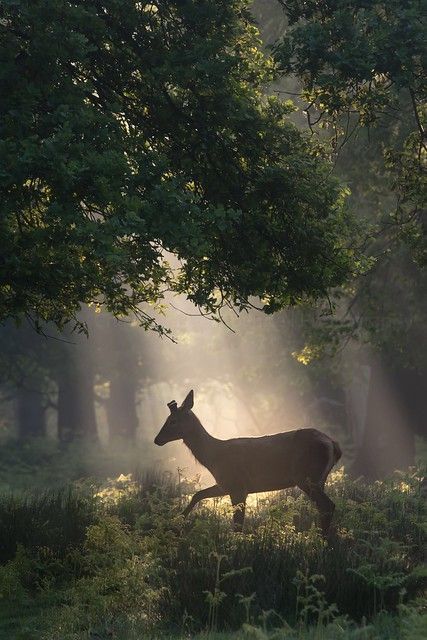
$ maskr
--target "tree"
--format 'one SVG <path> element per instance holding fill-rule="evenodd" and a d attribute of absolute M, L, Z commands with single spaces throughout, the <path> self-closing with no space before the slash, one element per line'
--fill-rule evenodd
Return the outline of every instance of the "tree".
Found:
<path fill-rule="evenodd" d="M 49 377 L 49 365 L 52 358 L 52 345 L 47 345 L 43 337 L 34 332 L 33 328 L 26 324 L 18 329 L 12 322 L 8 322 L 0 328 L 0 395 L 1 401 L 13 401 L 17 437 L 22 440 L 35 436 L 44 436 L 46 432 L 46 410 L 49 406 L 52 389 Z"/>
<path fill-rule="evenodd" d="M 108 427 L 110 444 L 122 440 L 130 444 L 135 442 L 139 422 L 137 412 L 138 393 L 142 386 L 144 376 L 148 376 L 148 363 L 144 361 L 140 332 L 135 324 L 118 322 L 111 315 L 101 314 L 96 317 L 90 327 L 90 337 L 89 342 L 94 346 L 96 367 L 99 380 L 108 386 L 108 398 L 98 398 L 105 408 Z"/>
<path fill-rule="evenodd" d="M 51 326 L 52 333 L 48 337 L 37 334 L 27 321 L 18 328 L 10 321 L 0 328 L 0 387 L 3 397 L 14 401 L 15 411 L 16 435 L 21 440 L 46 435 L 46 409 L 54 409 L 57 416 L 57 430 L 59 442 L 66 443 L 80 437 L 97 441 L 97 431 L 94 389 L 95 370 L 90 342 L 84 336 L 67 330 L 60 337 Z M 78 318 L 88 324 L 91 319 L 86 308 Z"/>
<path fill-rule="evenodd" d="M 310 128 L 314 123 L 335 129 L 332 140 L 337 150 L 361 127 L 367 128 L 384 126 L 388 131 L 387 142 L 383 147 L 384 168 L 388 171 L 395 198 L 395 209 L 391 213 L 392 221 L 412 247 L 414 257 L 422 265 L 426 265 L 427 253 L 426 237 L 427 223 L 425 211 L 426 201 L 425 174 L 426 142 L 425 121 L 426 115 L 425 102 L 426 96 L 425 67 L 427 52 L 424 24 L 424 4 L 419 0 L 392 0 L 385 2 L 378 0 L 328 0 L 320 3 L 313 0 L 302 3 L 295 0 L 279 0 L 287 15 L 289 27 L 276 47 L 275 55 L 283 74 L 295 73 L 302 82 L 302 93 L 308 104 L 306 111 Z"/>
<path fill-rule="evenodd" d="M 24 0 L 3 2 L 0 11 L 0 111 L 2 125 L 0 143 L 0 238 L 2 245 L 0 280 L 0 318 L 29 316 L 39 323 L 51 320 L 60 327 L 76 315 L 82 302 L 102 305 L 117 315 L 135 312 L 145 327 L 157 325 L 142 303 L 161 304 L 166 289 L 182 293 L 208 313 L 217 313 L 225 303 L 247 308 L 250 296 L 259 296 L 268 312 L 309 297 L 316 298 L 343 281 L 350 271 L 351 253 L 347 251 L 343 199 L 338 185 L 308 139 L 289 122 L 290 103 L 262 96 L 262 89 L 275 75 L 272 61 L 261 53 L 259 40 L 245 0 L 170 0 L 163 2 L 124 0 Z"/>
<path fill-rule="evenodd" d="M 80 438 L 97 442 L 98 438 L 94 391 L 95 375 L 94 365 L 91 350 L 85 335 L 73 339 L 74 343 L 61 345 L 61 350 L 63 358 L 52 373 L 57 386 L 57 422 L 58 438 L 61 443 L 66 444 Z"/>
<path fill-rule="evenodd" d="M 425 44 L 422 3 L 415 0 L 403 3 L 396 1 L 333 0 L 324 2 L 281 0 L 289 24 L 274 50 L 283 74 L 294 73 L 300 81 L 302 98 L 306 101 L 308 124 L 313 134 L 320 134 L 319 127 L 323 128 L 321 139 L 331 144 L 331 151 L 336 157 L 336 173 L 352 188 L 349 205 L 360 221 L 359 239 L 372 266 L 360 277 L 334 292 L 335 315 L 315 315 L 310 310 L 306 317 L 307 354 L 328 369 L 323 353 L 335 355 L 335 367 L 345 368 L 346 355 L 341 352 L 350 344 L 353 371 L 342 372 L 347 381 L 362 368 L 370 368 L 365 426 L 353 470 L 373 477 L 414 461 L 414 433 L 426 434 L 424 386 L 426 377 L 425 346 L 427 342 L 426 321 L 426 280 L 425 101 Z M 351 338 L 360 340 L 357 348 Z"/>

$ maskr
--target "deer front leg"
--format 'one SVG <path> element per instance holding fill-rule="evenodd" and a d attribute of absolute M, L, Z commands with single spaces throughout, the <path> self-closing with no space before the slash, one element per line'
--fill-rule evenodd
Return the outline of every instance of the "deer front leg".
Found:
<path fill-rule="evenodd" d="M 234 494 L 230 495 L 231 501 L 233 508 L 233 527 L 235 532 L 241 532 L 243 528 L 244 521 L 245 515 L 245 508 L 246 504 L 247 494 L 243 493 L 238 494 Z"/>
<path fill-rule="evenodd" d="M 220 497 L 225 495 L 223 490 L 217 485 L 212 485 L 214 486 L 199 491 L 195 494 L 193 496 L 190 502 L 183 512 L 183 516 L 187 517 L 194 507 L 202 500 L 207 498 Z"/>

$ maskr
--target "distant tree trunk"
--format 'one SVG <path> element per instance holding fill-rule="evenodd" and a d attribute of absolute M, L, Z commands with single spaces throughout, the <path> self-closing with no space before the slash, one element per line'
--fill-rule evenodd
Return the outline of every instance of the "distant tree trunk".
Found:
<path fill-rule="evenodd" d="M 373 479 L 382 477 L 392 472 L 396 469 L 404 469 L 414 463 L 415 446 L 414 441 L 414 426 L 409 408 L 410 404 L 407 391 L 402 388 L 402 372 L 393 372 L 378 360 L 372 366 L 367 407 L 366 422 L 362 442 L 350 471 L 352 475 L 357 476 L 361 475 Z"/>
<path fill-rule="evenodd" d="M 17 390 L 15 404 L 15 410 L 17 429 L 17 435 L 20 440 L 24 440 L 33 437 L 41 437 L 46 435 L 46 419 L 45 408 L 43 405 L 43 397 L 42 393 L 36 390 L 30 390 L 20 386 Z"/>
<path fill-rule="evenodd" d="M 84 438 L 94 441 L 98 440 L 94 393 L 94 379 L 93 372 L 85 367 L 77 366 L 75 362 L 60 372 L 57 379 L 58 387 L 58 416 L 57 423 L 59 440 L 63 443 L 70 442 L 78 438 Z"/>
<path fill-rule="evenodd" d="M 57 424 L 59 441 L 63 443 L 70 442 L 78 438 L 84 438 L 94 441 L 98 440 L 97 424 L 95 408 L 94 383 L 94 372 L 89 342 L 86 337 L 77 337 L 77 343 L 64 346 L 63 358 L 59 365 L 57 373 L 58 399 L 57 403 L 58 411 Z"/>
<path fill-rule="evenodd" d="M 131 443 L 135 441 L 138 424 L 138 419 L 136 409 L 136 400 L 137 386 L 135 378 L 125 376 L 122 370 L 110 382 L 110 395 L 107 404 L 107 417 L 109 430 L 110 440 L 121 438 Z"/>
<path fill-rule="evenodd" d="M 138 352 L 133 341 L 137 339 L 137 333 L 129 326 L 112 320 L 109 326 L 109 343 L 110 393 L 106 406 L 110 441 L 121 439 L 130 443 L 135 442 L 138 425 L 138 419 L 136 407 L 138 387 Z"/>

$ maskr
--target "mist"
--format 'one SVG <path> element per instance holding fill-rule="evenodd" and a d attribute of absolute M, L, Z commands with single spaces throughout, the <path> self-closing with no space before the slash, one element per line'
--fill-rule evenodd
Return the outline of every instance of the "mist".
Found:
<path fill-rule="evenodd" d="M 298 310 L 289 310 L 271 317 L 255 310 L 238 315 L 228 310 L 221 323 L 205 317 L 188 301 L 173 298 L 165 314 L 156 318 L 170 332 L 162 337 L 155 332 L 145 330 L 129 318 L 117 319 L 88 307 L 82 311 L 81 320 L 87 325 L 87 335 L 71 330 L 59 335 L 46 326 L 45 335 L 38 335 L 30 326 L 18 328 L 8 326 L 2 329 L 3 363 L 9 381 L 3 387 L 3 441 L 13 438 L 24 444 L 33 436 L 45 437 L 55 446 L 63 448 L 82 441 L 81 459 L 86 461 L 86 475 L 97 475 L 97 465 L 91 468 L 94 449 L 113 457 L 120 450 L 119 472 L 127 474 L 138 469 L 143 472 L 152 468 L 203 481 L 210 475 L 194 458 L 180 440 L 159 448 L 153 440 L 169 414 L 167 403 L 175 399 L 180 404 L 191 388 L 195 394 L 194 411 L 210 434 L 221 439 L 269 434 L 307 427 L 317 427 L 340 441 L 344 453 L 343 464 L 348 472 L 376 477 L 415 463 L 415 435 L 423 433 L 424 400 L 422 378 L 413 372 L 411 382 L 401 372 L 392 374 L 373 349 L 351 338 L 336 354 L 313 355 L 313 348 L 307 348 L 307 318 Z M 34 427 L 35 415 L 39 416 L 39 432 Z"/>

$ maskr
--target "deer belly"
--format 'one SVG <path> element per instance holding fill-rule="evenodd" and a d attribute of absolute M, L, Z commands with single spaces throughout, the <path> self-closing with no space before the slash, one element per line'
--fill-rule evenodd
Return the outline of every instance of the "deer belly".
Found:
<path fill-rule="evenodd" d="M 247 487 L 248 493 L 266 492 L 284 489 L 294 486 L 296 481 L 290 477 L 285 475 L 281 476 L 271 476 L 267 474 L 264 476 L 253 478 L 248 478 Z"/>
<path fill-rule="evenodd" d="M 248 465 L 242 466 L 236 465 L 235 467 L 226 471 L 215 475 L 218 484 L 223 488 L 225 492 L 230 494 L 234 492 L 250 493 L 265 492 L 283 489 L 295 486 L 296 483 L 292 473 L 282 467 L 278 469 L 267 466 L 261 468 L 258 466 Z"/>
<path fill-rule="evenodd" d="M 287 434 L 281 434 L 280 437 L 275 436 L 262 438 L 237 439 L 233 442 L 225 441 L 221 456 L 217 458 L 216 463 L 210 469 L 216 480 L 226 493 L 238 492 L 247 493 L 252 493 L 277 490 L 295 486 L 296 482 L 294 467 L 295 451 L 292 445 L 293 437 Z"/>

